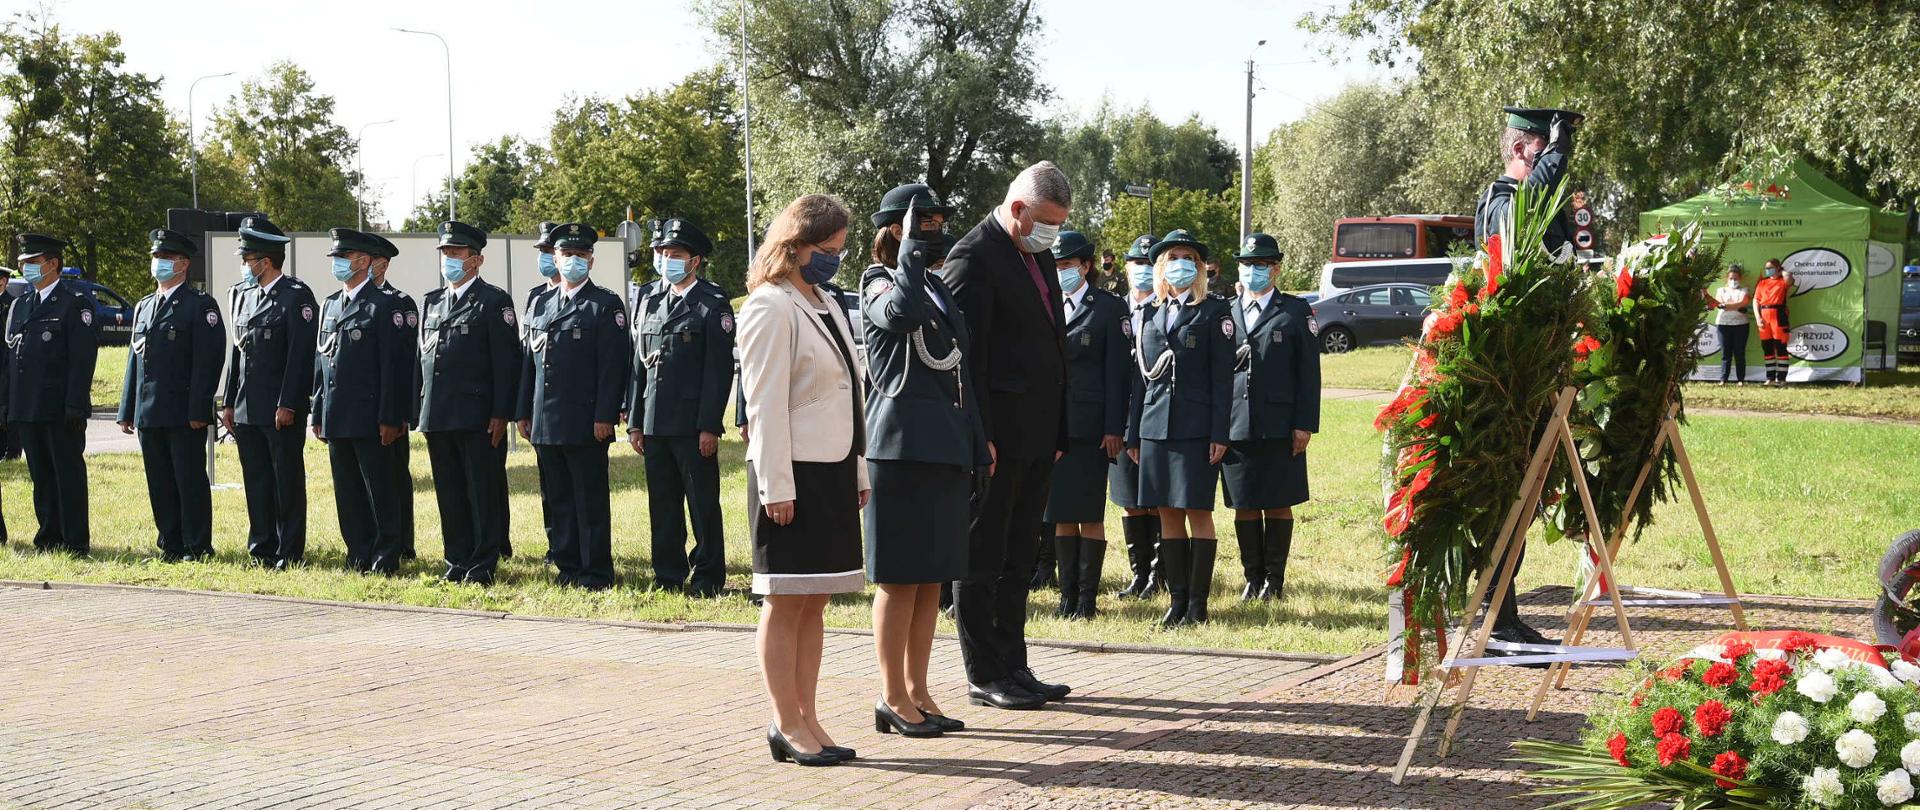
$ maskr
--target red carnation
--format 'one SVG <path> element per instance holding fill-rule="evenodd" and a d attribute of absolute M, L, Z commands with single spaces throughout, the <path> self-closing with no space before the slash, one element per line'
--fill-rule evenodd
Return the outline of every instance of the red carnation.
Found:
<path fill-rule="evenodd" d="M 1791 673 L 1791 666 L 1784 661 L 1775 659 L 1757 661 L 1753 668 L 1753 676 L 1748 688 L 1757 695 L 1770 695 L 1784 688 L 1787 678 Z"/>
<path fill-rule="evenodd" d="M 1624 733 L 1616 732 L 1606 743 L 1608 751 L 1616 762 L 1623 767 L 1632 767 L 1626 756 L 1628 741 Z"/>
<path fill-rule="evenodd" d="M 1810 649 L 1819 645 L 1813 635 L 1800 631 L 1792 631 L 1785 635 L 1779 645 L 1781 649 L 1787 652 L 1792 652 L 1804 649 Z"/>
<path fill-rule="evenodd" d="M 1445 337 L 1455 332 L 1464 318 L 1463 314 L 1457 311 L 1450 311 L 1434 317 L 1431 329 L 1426 337 L 1430 339 L 1437 339 Z"/>
<path fill-rule="evenodd" d="M 1683 715 L 1676 709 L 1672 707 L 1663 707 L 1655 712 L 1650 719 L 1651 727 L 1655 735 L 1662 737 L 1679 732 L 1684 728 L 1685 720 Z"/>
<path fill-rule="evenodd" d="M 1683 734 L 1671 733 L 1661 737 L 1656 746 L 1659 764 L 1663 767 L 1671 766 L 1676 761 L 1688 759 L 1690 756 L 1691 740 Z"/>
<path fill-rule="evenodd" d="M 1645 697 L 1645 693 L 1636 693 L 1631 700 L 1630 705 L 1635 708 L 1642 706 Z"/>
<path fill-rule="evenodd" d="M 1696 708 L 1693 714 L 1695 726 L 1700 735 L 1704 737 L 1711 737 L 1719 735 L 1730 721 L 1732 713 L 1724 704 L 1717 700 L 1706 700 Z"/>
<path fill-rule="evenodd" d="M 1704 672 L 1701 679 L 1704 684 L 1715 687 L 1722 687 L 1730 685 L 1736 682 L 1738 678 L 1738 671 L 1733 665 L 1721 662 L 1715 662 Z"/>
<path fill-rule="evenodd" d="M 1732 641 L 1725 644 L 1722 656 L 1731 662 L 1735 662 L 1749 654 L 1754 653 L 1754 648 L 1751 643 L 1744 641 Z"/>
<path fill-rule="evenodd" d="M 1693 663 L 1693 659 L 1684 659 L 1663 670 L 1660 672 L 1661 677 L 1669 681 L 1680 681 L 1687 675 Z"/>
<path fill-rule="evenodd" d="M 1583 337 L 1575 343 L 1574 350 L 1576 357 L 1584 359 L 1593 351 L 1601 347 L 1602 344 L 1595 338 L 1589 335 Z"/>
<path fill-rule="evenodd" d="M 1459 310 L 1464 309 L 1471 299 L 1464 282 L 1457 282 L 1452 288 L 1449 295 L 1448 308 L 1452 310 Z"/>
<path fill-rule="evenodd" d="M 1715 759 L 1711 769 L 1713 773 L 1724 778 L 1716 779 L 1716 784 L 1722 788 L 1732 789 L 1738 786 L 1733 780 L 1740 780 L 1746 778 L 1748 761 L 1737 752 L 1729 750 L 1721 753 Z"/>
<path fill-rule="evenodd" d="M 1616 280 L 1616 294 L 1617 300 L 1623 300 L 1631 295 L 1634 287 L 1634 277 L 1629 267 L 1622 265 Z"/>

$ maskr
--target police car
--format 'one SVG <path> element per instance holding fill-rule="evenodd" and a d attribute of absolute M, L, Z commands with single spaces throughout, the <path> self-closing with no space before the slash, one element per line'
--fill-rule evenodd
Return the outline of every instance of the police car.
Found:
<path fill-rule="evenodd" d="M 99 283 L 81 278 L 79 268 L 67 267 L 62 271 L 62 282 L 77 290 L 93 304 L 94 322 L 97 328 L 98 342 L 102 345 L 123 345 L 130 341 L 135 309 L 135 305 L 115 290 Z M 24 279 L 16 277 L 7 281 L 7 295 L 15 299 L 30 293 L 29 285 Z"/>

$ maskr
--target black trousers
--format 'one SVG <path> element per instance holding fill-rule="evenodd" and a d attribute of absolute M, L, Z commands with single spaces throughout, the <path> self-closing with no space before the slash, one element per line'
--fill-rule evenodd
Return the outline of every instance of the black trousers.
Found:
<path fill-rule="evenodd" d="M 1041 519 L 1048 497 L 1054 459 L 1050 456 L 1037 459 L 999 458 L 996 473 L 988 480 L 980 508 L 970 530 L 968 577 L 955 585 L 954 596 L 957 628 L 969 681 L 978 685 L 1006 678 L 1014 671 L 1028 668 L 1025 631 L 1027 599 Z"/>
<path fill-rule="evenodd" d="M 84 457 L 86 423 L 54 422 L 15 422 L 11 429 L 18 432 L 32 482 L 34 509 L 38 525 L 33 542 L 36 548 L 47 550 L 64 549 L 81 555 L 90 551 L 87 478 Z"/>
<path fill-rule="evenodd" d="M 157 544 L 163 553 L 171 555 L 209 555 L 213 553 L 211 525 L 212 516 L 210 483 L 206 471 L 206 452 L 207 428 L 167 427 L 137 429 L 137 435 L 142 455 L 149 498 L 158 535 Z"/>
<path fill-rule="evenodd" d="M 595 588 L 612 587 L 615 579 L 611 548 L 608 444 L 587 445 L 534 445 L 542 484 L 542 498 L 549 522 L 548 531 L 551 545 L 549 557 L 558 569 L 561 584 Z"/>
<path fill-rule="evenodd" d="M 1751 327 L 1750 323 L 1736 325 L 1715 325 L 1720 340 L 1722 349 L 1721 380 L 1744 380 L 1746 372 L 1746 350 Z"/>
<path fill-rule="evenodd" d="M 400 522 L 403 479 L 395 468 L 396 455 L 390 445 L 382 445 L 377 437 L 329 438 L 328 444 L 339 524 L 350 567 L 383 571 L 397 570 L 404 544 L 403 526 Z"/>
<path fill-rule="evenodd" d="M 415 534 L 414 483 L 411 475 L 410 456 L 411 441 L 410 434 L 403 434 L 401 438 L 388 446 L 395 456 L 393 469 L 401 487 L 402 495 L 399 505 L 400 523 L 403 535 L 403 556 L 407 558 L 416 557 Z"/>
<path fill-rule="evenodd" d="M 719 590 L 725 583 L 724 532 L 719 497 L 719 457 L 701 457 L 696 436 L 646 436 L 644 463 L 648 489 L 651 535 L 651 554 L 655 580 L 670 587 L 689 583 L 695 590 Z M 694 546 L 690 555 L 687 550 L 687 515 L 690 511 Z"/>
<path fill-rule="evenodd" d="M 425 433 L 441 524 L 448 579 L 459 579 L 470 573 L 491 577 L 499 560 L 501 547 L 509 528 L 507 499 L 500 497 L 505 477 L 503 446 L 495 448 L 487 431 L 437 431 Z"/>
<path fill-rule="evenodd" d="M 306 473 L 303 454 L 306 435 L 304 420 L 296 419 L 294 424 L 281 428 L 265 425 L 235 424 L 234 436 L 242 471 L 249 522 L 247 545 L 249 554 L 264 562 L 283 560 L 293 563 L 303 560 L 307 533 Z"/>

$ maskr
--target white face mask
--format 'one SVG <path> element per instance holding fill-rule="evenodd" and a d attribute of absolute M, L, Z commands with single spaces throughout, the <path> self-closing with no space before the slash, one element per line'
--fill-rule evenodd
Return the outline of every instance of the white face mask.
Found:
<path fill-rule="evenodd" d="M 1022 238 L 1022 246 L 1028 253 L 1036 253 L 1050 249 L 1057 239 L 1062 226 L 1043 223 L 1036 220 L 1032 223 L 1030 233 Z"/>

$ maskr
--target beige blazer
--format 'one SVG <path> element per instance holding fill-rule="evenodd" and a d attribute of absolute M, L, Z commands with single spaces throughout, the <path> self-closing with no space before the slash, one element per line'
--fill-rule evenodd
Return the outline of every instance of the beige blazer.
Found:
<path fill-rule="evenodd" d="M 754 470 L 760 504 L 772 504 L 795 499 L 793 462 L 837 462 L 848 456 L 856 430 L 863 430 L 864 405 L 859 402 L 858 375 L 849 377 L 833 339 L 810 302 L 787 280 L 758 287 L 739 311 L 738 343 L 750 440 L 746 456 Z M 845 313 L 834 296 L 820 295 L 849 351 L 855 346 Z M 859 490 L 869 489 L 864 457 L 856 460 Z"/>

